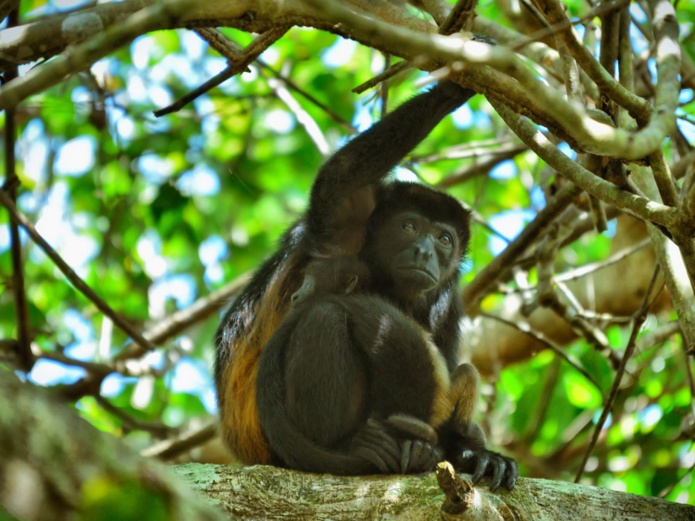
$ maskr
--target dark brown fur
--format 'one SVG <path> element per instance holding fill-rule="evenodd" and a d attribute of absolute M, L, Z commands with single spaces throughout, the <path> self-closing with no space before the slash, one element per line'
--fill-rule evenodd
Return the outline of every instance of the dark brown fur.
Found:
<path fill-rule="evenodd" d="M 347 473 L 374 472 L 374 466 L 344 462 L 366 438 L 373 415 L 388 423 L 389 413 L 404 413 L 441 428 L 447 425 L 452 405 L 438 406 L 439 378 L 455 368 L 461 313 L 459 289 L 460 264 L 468 241 L 468 214 L 455 199 L 418 184 L 382 182 L 387 173 L 447 114 L 474 94 L 446 81 L 411 100 L 344 147 L 323 166 L 313 187 L 308 213 L 284 235 L 278 250 L 261 268 L 224 317 L 218 331 L 216 375 L 223 438 L 245 463 L 281 462 L 295 468 L 307 468 L 305 453 L 294 449 L 283 430 L 273 400 L 281 399 L 294 429 L 316 450 L 329 452 L 313 470 Z M 364 296 L 327 297 L 320 305 L 302 306 L 304 314 L 290 313 L 292 296 L 302 289 L 302 274 L 312 257 L 357 256 L 368 266 L 371 277 Z M 449 429 L 444 433 L 462 467 L 477 458 L 476 474 L 494 473 L 493 486 L 513 486 L 517 472 L 502 457 L 486 450 L 483 445 Z M 431 234 L 395 240 L 389 248 L 379 246 L 394 234 L 389 227 L 405 212 L 411 212 L 420 227 L 451 230 L 456 239 L 455 251 L 442 253 L 437 236 Z M 401 270 L 399 266 L 412 256 L 420 256 L 414 269 Z M 259 408 L 266 432 L 280 430 L 266 437 L 259 426 Z M 273 398 L 266 402 L 255 395 L 260 390 Z M 400 281 L 411 276 L 415 286 Z M 435 370 L 438 359 L 444 371 Z"/>

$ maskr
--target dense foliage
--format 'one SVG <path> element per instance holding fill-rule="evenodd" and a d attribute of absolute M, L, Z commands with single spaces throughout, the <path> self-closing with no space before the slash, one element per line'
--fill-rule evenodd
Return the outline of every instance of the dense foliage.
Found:
<path fill-rule="evenodd" d="M 148 33 L 56 85 L 28 98 L 16 108 L 18 207 L 79 276 L 130 323 L 145 332 L 214 292 L 246 276 L 272 249 L 278 236 L 301 212 L 318 166 L 327 154 L 422 86 L 427 74 L 415 70 L 389 79 L 388 88 L 357 95 L 350 90 L 388 68 L 395 58 L 325 31 L 294 26 L 244 71 L 198 97 L 180 110 L 158 118 L 153 115 L 224 69 L 226 61 L 194 31 L 182 29 Z M 549 322 L 580 316 L 572 325 L 579 338 L 566 336 L 554 343 L 595 379 L 594 383 L 552 350 L 495 358 L 495 335 L 486 334 L 484 346 L 470 341 L 473 359 L 486 352 L 484 403 L 481 414 L 492 445 L 517 457 L 524 475 L 574 480 L 635 326 L 640 335 L 604 429 L 589 459 L 582 482 L 684 502 L 695 502 L 692 360 L 672 323 L 678 319 L 660 279 L 644 301 L 650 306 L 642 324 L 639 313 L 644 295 L 624 295 L 624 281 L 599 274 L 582 288 L 588 300 L 564 313 L 549 305 Z M 50 258 L 22 231 L 23 270 L 34 360 L 28 379 L 67 397 L 89 422 L 142 448 L 205 423 L 216 414 L 211 377 L 214 334 L 221 304 L 213 302 L 181 332 L 171 328 L 156 350 L 135 358 L 124 355 L 133 341 L 63 276 Z M 438 127 L 395 175 L 443 186 L 477 212 L 464 282 L 470 283 L 545 206 L 547 200 L 565 185 L 555 172 L 512 133 L 485 98 L 480 95 Z M 489 289 L 479 308 L 487 315 L 506 317 L 507 299 L 535 289 L 548 263 L 558 276 L 629 250 L 635 255 L 649 247 L 644 229 L 625 239 L 610 210 L 607 230 L 599 233 L 578 224 L 590 214 L 588 199 L 577 200 L 578 212 L 548 233 L 568 237 L 559 248 L 543 248 L 541 240 L 515 260 L 515 272 Z M 12 368 L 18 320 L 12 274 L 9 214 L 0 210 L 0 368 Z M 695 107 L 691 83 L 684 81 L 677 113 L 679 134 L 663 144 L 668 163 L 687 156 L 695 137 Z M 651 20 L 640 2 L 632 5 L 632 43 L 642 75 L 655 74 L 648 36 Z M 684 61 L 694 59 L 693 24 L 695 6 L 689 1 L 677 4 Z M 509 27 L 524 27 L 526 21 L 512 17 L 514 10 L 486 0 L 476 8 L 480 16 Z M 20 3 L 22 23 L 65 9 L 65 2 L 34 0 Z M 602 291 L 633 304 L 629 314 L 590 298 Z M 253 36 L 234 28 L 218 29 L 241 47 L 250 44 Z M 574 0 L 566 2 L 570 16 L 583 17 L 591 6 Z M 644 273 L 622 272 L 624 278 L 643 278 L 647 288 L 654 263 Z M 573 159 L 577 154 L 564 142 L 559 148 Z M 572 293 L 563 282 L 554 287 L 565 296 Z M 21 65 L 20 76 L 38 64 Z M 534 73 L 556 81 L 538 66 Z M 591 18 L 592 30 L 600 29 L 600 20 Z M 589 40 L 584 24 L 576 27 Z M 69 7 L 93 3 L 73 1 Z"/>

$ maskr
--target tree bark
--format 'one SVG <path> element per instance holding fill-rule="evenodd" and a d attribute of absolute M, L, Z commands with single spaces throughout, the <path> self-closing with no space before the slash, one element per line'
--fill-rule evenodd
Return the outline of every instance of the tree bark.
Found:
<path fill-rule="evenodd" d="M 96 429 L 81 419 L 66 405 L 57 401 L 45 391 L 19 381 L 12 372 L 0 371 L 0 519 L 7 519 L 7 513 L 20 521 L 44 521 L 74 519 L 105 519 L 105 512 L 111 512 L 109 519 L 186 520 L 219 520 L 225 517 L 172 476 L 170 470 L 153 460 L 142 458 L 124 443 Z"/>
<path fill-rule="evenodd" d="M 192 463 L 174 467 L 176 473 L 198 491 L 213 500 L 231 519 L 260 520 L 300 519 L 344 521 L 389 519 L 427 521 L 453 520 L 548 521 L 581 521 L 604 520 L 640 521 L 644 520 L 675 521 L 695 521 L 695 507 L 600 488 L 557 481 L 522 478 L 512 492 L 504 490 L 491 494 L 483 483 L 475 488 L 470 508 L 460 513 L 454 513 L 445 507 L 445 497 L 433 473 L 415 476 L 372 476 L 344 477 L 310 474 L 267 466 L 237 467 Z"/>

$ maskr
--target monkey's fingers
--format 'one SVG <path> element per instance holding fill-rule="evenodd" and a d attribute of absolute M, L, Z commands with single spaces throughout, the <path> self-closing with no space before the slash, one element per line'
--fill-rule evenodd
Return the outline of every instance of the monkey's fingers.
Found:
<path fill-rule="evenodd" d="M 411 440 L 407 440 L 403 442 L 402 447 L 400 466 L 400 470 L 402 474 L 407 474 L 410 464 L 412 445 L 413 442 Z"/>
<path fill-rule="evenodd" d="M 464 450 L 461 454 L 461 459 L 466 469 L 474 469 L 472 480 L 475 485 L 486 475 L 491 474 L 490 484 L 489 489 L 494 492 L 502 486 L 511 491 L 516 484 L 518 477 L 518 469 L 516 463 L 512 458 L 508 458 L 492 451 L 482 450 L 478 451 Z M 475 458 L 475 466 L 472 465 Z M 464 463 L 468 460 L 469 464 Z"/>
<path fill-rule="evenodd" d="M 423 443 L 419 440 L 415 440 L 412 445 L 411 456 L 411 465 L 414 467 L 421 462 L 423 454 Z M 417 469 L 413 468 L 412 470 L 413 472 Z"/>
<path fill-rule="evenodd" d="M 492 458 L 491 466 L 493 471 L 489 486 L 490 491 L 495 492 L 501 485 L 506 473 L 508 469 L 507 463 L 504 458 L 498 457 L 500 458 Z"/>
<path fill-rule="evenodd" d="M 358 439 L 362 439 L 364 443 L 377 446 L 387 453 L 393 459 L 399 459 L 401 451 L 398 443 L 395 438 L 388 433 L 386 427 L 379 421 L 370 418 L 358 436 Z"/>
<path fill-rule="evenodd" d="M 444 459 L 443 453 L 437 446 L 433 446 L 425 442 L 423 442 L 420 456 L 419 467 L 423 472 L 427 471 L 431 471 L 435 469 L 438 463 Z"/>
<path fill-rule="evenodd" d="M 399 434 L 403 434 L 409 437 L 422 440 L 433 446 L 438 445 L 438 436 L 436 430 L 429 424 L 411 415 L 400 413 L 390 415 L 387 419 L 385 423 L 398 431 Z"/>
<path fill-rule="evenodd" d="M 506 479 L 504 481 L 504 486 L 510 491 L 514 488 L 517 482 L 518 476 L 518 470 L 517 465 L 514 459 L 510 458 L 506 458 L 507 464 L 508 462 L 508 467 L 506 475 Z"/>
<path fill-rule="evenodd" d="M 477 484 L 488 471 L 488 468 L 490 464 L 490 455 L 485 451 L 478 451 L 464 450 L 461 455 L 463 460 L 468 460 L 477 459 L 476 463 L 475 470 L 472 476 L 472 483 Z"/>
<path fill-rule="evenodd" d="M 385 474 L 390 474 L 394 472 L 388 462 L 384 460 L 384 459 L 380 453 L 372 448 L 366 447 L 360 447 L 353 450 L 352 454 L 369 462 L 376 466 L 380 473 Z"/>
<path fill-rule="evenodd" d="M 404 473 L 419 473 L 433 470 L 436 466 L 443 458 L 443 453 L 435 446 L 433 446 L 426 442 L 419 440 L 408 440 L 403 443 L 402 448 L 403 453 L 401 461 L 401 471 Z"/>
<path fill-rule="evenodd" d="M 384 426 L 379 422 L 372 419 L 368 419 L 366 424 L 357 435 L 353 438 L 351 450 L 353 454 L 373 463 L 382 473 L 386 474 L 399 472 L 401 464 L 401 451 L 397 443 L 386 431 Z"/>

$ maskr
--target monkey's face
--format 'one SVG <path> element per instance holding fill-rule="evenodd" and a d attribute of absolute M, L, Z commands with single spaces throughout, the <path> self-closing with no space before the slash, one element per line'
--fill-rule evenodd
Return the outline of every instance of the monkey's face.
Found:
<path fill-rule="evenodd" d="M 394 287 L 401 296 L 410 299 L 419 297 L 424 293 L 437 288 L 450 277 L 455 269 L 460 248 L 456 228 L 446 223 L 433 221 L 417 211 L 402 211 L 392 215 L 383 222 L 376 235 L 375 260 L 379 267 L 380 272 L 386 274 L 392 281 Z"/>

